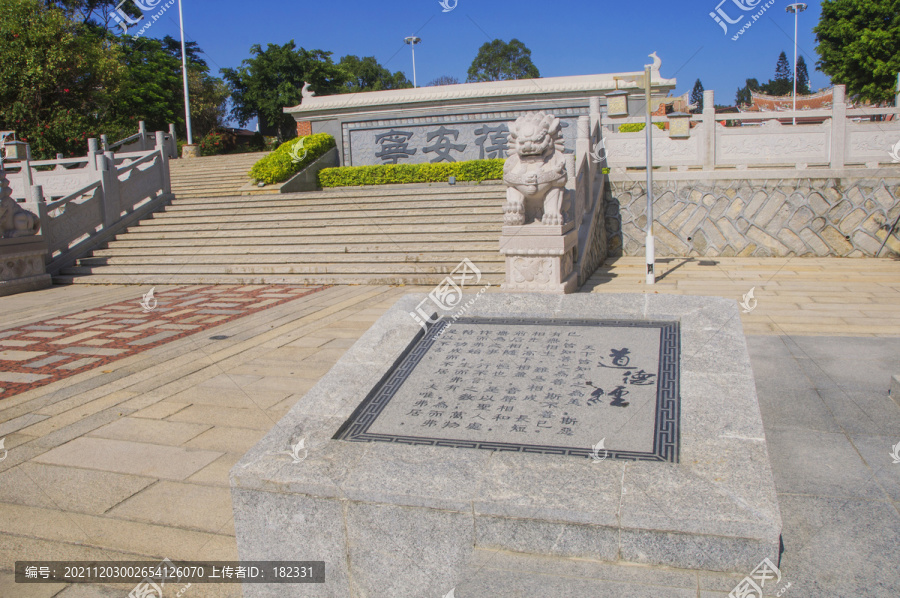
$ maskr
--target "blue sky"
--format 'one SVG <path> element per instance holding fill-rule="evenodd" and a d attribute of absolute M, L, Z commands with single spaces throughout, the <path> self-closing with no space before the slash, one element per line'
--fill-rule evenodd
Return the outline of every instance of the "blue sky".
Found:
<path fill-rule="evenodd" d="M 489 40 L 519 38 L 532 52 L 533 61 L 544 77 L 641 70 L 655 50 L 663 61 L 661 75 L 678 80 L 675 96 L 690 90 L 698 77 L 707 90 L 716 90 L 716 104 L 733 104 L 736 90 L 750 76 L 763 82 L 773 77 L 777 57 L 783 49 L 793 61 L 793 15 L 786 13 L 787 0 L 775 0 L 762 16 L 735 41 L 731 37 L 769 0 L 726 0 L 720 7 L 731 18 L 745 17 L 725 33 L 709 15 L 721 0 L 690 0 L 686 2 L 645 2 L 508 0 L 485 2 L 459 0 L 453 10 L 445 13 L 438 0 L 346 1 L 327 2 L 256 0 L 220 0 L 214 3 L 183 0 L 186 37 L 200 44 L 212 69 L 239 66 L 253 44 L 284 43 L 292 39 L 302 48 L 332 51 L 335 62 L 344 54 L 371 55 L 392 71 L 401 70 L 412 80 L 412 59 L 403 38 L 414 33 L 424 40 L 416 48 L 416 71 L 420 86 L 441 75 L 455 76 L 464 83 L 468 68 L 481 45 Z M 809 67 L 812 89 L 830 86 L 830 78 L 814 69 L 817 59 L 813 29 L 820 15 L 819 2 L 813 1 L 799 19 L 798 47 Z M 174 4 L 147 34 L 158 37 L 168 34 L 178 37 L 178 12 Z M 751 12 L 743 12 L 734 3 L 756 5 Z"/>

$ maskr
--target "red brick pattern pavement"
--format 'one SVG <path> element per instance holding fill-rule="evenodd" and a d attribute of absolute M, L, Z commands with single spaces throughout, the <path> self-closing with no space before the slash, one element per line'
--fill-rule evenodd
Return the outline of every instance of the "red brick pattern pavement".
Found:
<path fill-rule="evenodd" d="M 156 307 L 148 312 L 141 305 L 141 296 L 130 301 L 117 303 L 0 331 L 0 400 L 80 373 L 287 302 L 326 288 L 322 286 L 226 286 L 214 285 L 178 287 L 155 293 Z"/>

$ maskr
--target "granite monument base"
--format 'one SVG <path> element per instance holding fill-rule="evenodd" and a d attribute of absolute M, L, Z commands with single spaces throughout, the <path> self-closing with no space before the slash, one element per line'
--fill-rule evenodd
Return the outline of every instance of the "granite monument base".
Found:
<path fill-rule="evenodd" d="M 500 252 L 506 258 L 506 278 L 501 287 L 506 292 L 538 292 L 562 294 L 573 293 L 577 288 L 577 273 L 573 270 L 577 240 L 577 233 L 572 222 L 559 226 L 544 225 L 539 222 L 520 226 L 503 225 L 500 243 Z"/>
<path fill-rule="evenodd" d="M 46 272 L 46 259 L 48 248 L 46 241 L 41 235 L 0 239 L 0 296 L 6 296 L 46 288 L 52 285 L 51 275 Z"/>
<path fill-rule="evenodd" d="M 325 560 L 325 584 L 244 584 L 244 597 L 297 597 L 446 596 L 456 587 L 456 598 L 484 597 L 471 573 L 476 552 L 502 551 L 562 558 L 736 572 L 752 571 L 765 557 L 778 563 L 781 522 L 749 358 L 736 302 L 718 298 L 631 294 L 549 296 L 499 293 L 482 295 L 462 318 L 423 329 L 409 316 L 424 296 L 407 295 L 396 303 L 232 470 L 231 483 L 239 557 L 244 560 Z"/>

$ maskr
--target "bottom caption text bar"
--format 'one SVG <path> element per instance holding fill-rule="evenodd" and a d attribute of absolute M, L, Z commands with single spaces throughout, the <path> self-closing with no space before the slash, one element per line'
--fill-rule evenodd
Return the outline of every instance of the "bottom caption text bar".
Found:
<path fill-rule="evenodd" d="M 15 583 L 138 583 L 143 582 L 192 583 L 325 583 L 325 561 L 214 561 L 208 562 L 186 561 L 173 561 L 166 559 L 161 562 L 129 561 L 15 561 Z"/>

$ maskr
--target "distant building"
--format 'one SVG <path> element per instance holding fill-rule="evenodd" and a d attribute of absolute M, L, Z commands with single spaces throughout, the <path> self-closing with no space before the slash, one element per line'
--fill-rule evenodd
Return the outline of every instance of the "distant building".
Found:
<path fill-rule="evenodd" d="M 739 106 L 741 112 L 745 113 L 760 112 L 778 112 L 791 111 L 793 107 L 793 95 L 779 96 L 773 96 L 750 90 L 752 102 L 749 106 Z M 798 111 L 831 110 L 833 103 L 833 88 L 829 88 L 807 95 L 797 95 L 796 104 Z M 827 120 L 827 116 L 797 117 L 797 124 L 818 124 Z M 848 108 L 878 107 L 873 104 L 853 101 L 853 98 L 848 98 Z M 791 124 L 791 118 L 779 119 L 782 124 Z M 744 124 L 758 124 L 762 121 L 744 120 Z"/>

